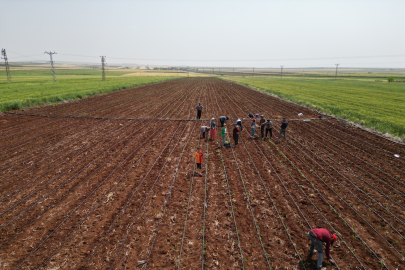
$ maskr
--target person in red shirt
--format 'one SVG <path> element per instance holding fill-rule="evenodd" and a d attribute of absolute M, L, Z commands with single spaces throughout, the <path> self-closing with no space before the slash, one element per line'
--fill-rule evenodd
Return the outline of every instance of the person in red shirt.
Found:
<path fill-rule="evenodd" d="M 202 169 L 202 163 L 203 153 L 200 149 L 200 147 L 197 147 L 197 151 L 194 156 L 194 157 L 196 160 L 197 169 L 203 170 Z M 202 176 L 202 173 L 199 173 L 197 170 L 197 174 L 199 174 L 199 176 Z"/>
<path fill-rule="evenodd" d="M 334 262 L 330 257 L 330 247 L 337 239 L 336 235 L 331 233 L 327 230 L 323 228 L 315 228 L 308 232 L 308 238 L 311 240 L 310 253 L 309 255 L 312 256 L 314 253 L 314 249 L 315 247 L 318 253 L 317 265 L 317 269 L 321 269 L 322 267 L 323 255 L 322 243 L 325 243 L 325 249 L 327 258 L 330 263 L 334 264 Z"/>

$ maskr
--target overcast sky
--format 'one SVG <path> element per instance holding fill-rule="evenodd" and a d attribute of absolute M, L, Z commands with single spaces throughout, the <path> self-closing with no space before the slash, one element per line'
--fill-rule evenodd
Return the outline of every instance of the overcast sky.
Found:
<path fill-rule="evenodd" d="M 159 65 L 254 67 L 334 67 L 334 63 L 341 63 L 340 67 L 382 67 L 405 68 L 405 1 L 372 0 L 330 1 L 290 1 L 254 1 L 164 0 L 150 0 L 146 1 L 124 0 L 107 1 L 99 0 L 28 0 L 1 0 L 0 31 L 0 47 L 7 49 L 9 61 L 34 60 L 47 60 L 50 56 L 44 55 L 44 51 L 56 51 L 54 61 L 92 62 L 100 63 L 100 55 L 105 55 L 108 63 L 133 63 Z"/>

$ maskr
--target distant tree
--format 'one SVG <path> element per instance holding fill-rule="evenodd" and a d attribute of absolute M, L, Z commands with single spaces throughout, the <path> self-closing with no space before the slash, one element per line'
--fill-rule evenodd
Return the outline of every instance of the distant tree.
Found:
<path fill-rule="evenodd" d="M 394 82 L 395 77 L 393 76 L 388 76 L 387 79 L 388 82 Z"/>

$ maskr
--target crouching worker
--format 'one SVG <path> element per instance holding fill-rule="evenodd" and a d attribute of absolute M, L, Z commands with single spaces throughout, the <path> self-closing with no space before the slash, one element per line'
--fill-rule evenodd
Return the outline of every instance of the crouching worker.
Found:
<path fill-rule="evenodd" d="M 221 126 L 222 128 L 228 119 L 229 120 L 230 119 L 226 116 L 222 116 L 219 118 Z"/>
<path fill-rule="evenodd" d="M 323 256 L 323 252 L 322 243 L 325 243 L 325 248 L 327 260 L 334 265 L 334 261 L 330 258 L 330 247 L 337 239 L 336 235 L 335 234 L 331 234 L 328 230 L 321 228 L 316 228 L 308 232 L 308 237 L 311 241 L 310 251 L 309 256 L 312 256 L 314 253 L 314 247 L 318 253 L 317 265 L 317 269 L 320 270 L 322 267 Z"/>
<path fill-rule="evenodd" d="M 206 138 L 206 133 L 208 138 L 208 133 L 210 129 L 210 127 L 206 126 L 201 126 L 200 131 L 202 135 L 202 138 Z"/>

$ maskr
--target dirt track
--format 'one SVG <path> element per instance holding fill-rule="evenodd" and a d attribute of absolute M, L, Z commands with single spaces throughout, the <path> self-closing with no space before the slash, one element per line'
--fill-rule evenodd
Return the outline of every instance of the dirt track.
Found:
<path fill-rule="evenodd" d="M 338 266 L 325 265 L 329 269 L 390 269 L 405 269 L 405 147 L 332 119 L 313 120 L 304 123 L 297 113 L 303 113 L 305 118 L 319 118 L 316 112 L 249 89 L 239 85 L 213 78 L 184 78 L 92 97 L 74 102 L 15 112 L 37 116 L 4 114 L 0 118 L 0 269 L 146 269 L 238 269 L 315 269 L 316 255 L 308 259 L 309 243 L 306 234 L 312 228 L 323 227 L 338 235 L 339 240 L 330 251 Z M 199 131 L 201 124 L 209 125 L 209 119 L 225 115 L 232 119 L 247 118 L 249 112 L 262 114 L 274 120 L 273 138 L 261 141 L 259 128 L 254 139 L 250 137 L 250 120 L 245 120 L 239 146 L 230 149 L 220 148 L 220 129 L 214 142 L 201 139 Z M 204 152 L 203 177 L 194 176 L 195 166 L 193 156 L 198 145 Z M 287 134 L 287 142 L 275 143 L 282 117 L 290 119 Z M 201 121 L 188 121 L 196 116 L 195 106 L 200 101 L 204 107 Z M 228 125 L 230 136 L 233 121 L 229 120 Z"/>

